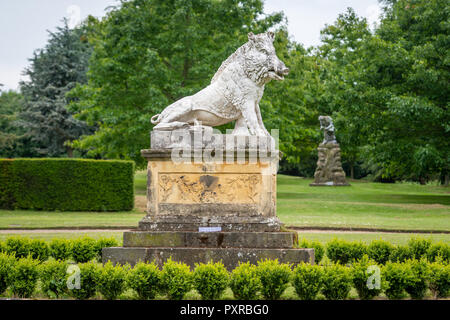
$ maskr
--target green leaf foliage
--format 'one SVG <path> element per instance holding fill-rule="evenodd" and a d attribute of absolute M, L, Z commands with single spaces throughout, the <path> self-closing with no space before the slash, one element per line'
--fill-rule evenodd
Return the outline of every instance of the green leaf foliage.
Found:
<path fill-rule="evenodd" d="M 284 292 L 290 282 L 292 270 L 290 264 L 280 263 L 279 264 L 278 259 L 273 260 L 266 259 L 258 261 L 257 269 L 256 270 L 259 277 L 261 281 L 262 286 L 261 291 L 262 296 L 266 299 L 275 300 L 279 299 Z"/>
<path fill-rule="evenodd" d="M 99 274 L 97 287 L 99 292 L 108 300 L 114 300 L 118 297 L 126 290 L 127 286 L 126 280 L 127 276 L 128 266 L 123 267 L 120 265 L 114 265 L 109 261 L 101 267 Z"/>
<path fill-rule="evenodd" d="M 104 248 L 111 247 L 115 247 L 119 246 L 119 244 L 116 239 L 112 238 L 100 238 L 96 240 L 96 246 L 95 244 L 96 253 L 96 257 L 98 261 L 101 261 L 102 259 L 102 249 Z"/>
<path fill-rule="evenodd" d="M 385 264 L 390 258 L 392 253 L 395 248 L 392 244 L 386 241 L 379 239 L 381 240 L 374 240 L 369 244 L 367 249 L 367 253 L 370 259 L 373 259 L 376 263 L 381 264 Z"/>
<path fill-rule="evenodd" d="M 314 248 L 315 261 L 316 265 L 320 263 L 325 253 L 325 249 L 323 245 L 319 242 L 317 241 L 313 241 L 305 239 L 300 239 L 298 247 L 301 248 Z"/>
<path fill-rule="evenodd" d="M 14 265 L 11 271 L 10 276 L 10 289 L 14 295 L 20 298 L 30 298 L 33 294 L 36 288 L 39 276 L 39 261 L 35 260 L 30 257 L 19 259 Z"/>
<path fill-rule="evenodd" d="M 321 292 L 327 300 L 343 300 L 347 298 L 349 293 L 352 286 L 352 280 L 351 269 L 345 266 L 338 264 L 334 264 L 325 267 L 323 277 Z"/>
<path fill-rule="evenodd" d="M 65 19 L 62 27 L 58 27 L 56 32 L 50 32 L 48 42 L 44 48 L 34 51 L 34 55 L 30 60 L 31 64 L 23 73 L 29 77 L 29 81 L 22 81 L 20 85 L 23 94 L 24 104 L 20 114 L 18 123 L 25 130 L 25 134 L 36 146 L 35 150 L 39 156 L 55 157 L 66 155 L 72 158 L 72 147 L 67 143 L 83 135 L 92 133 L 92 128 L 88 127 L 85 122 L 75 119 L 67 109 L 67 105 L 71 100 L 66 97 L 66 93 L 73 89 L 77 84 L 86 82 L 86 74 L 88 66 L 88 61 L 92 50 L 87 40 L 87 31 L 85 26 L 70 29 Z"/>
<path fill-rule="evenodd" d="M 170 300 L 181 300 L 185 295 L 188 292 L 192 289 L 193 280 L 192 277 L 192 273 L 187 265 L 183 263 L 173 261 L 172 259 L 168 259 L 165 263 L 162 269 L 161 282 L 163 290 L 167 295 Z"/>
<path fill-rule="evenodd" d="M 256 266 L 247 262 L 245 263 L 239 263 L 239 266 L 237 267 L 231 272 L 230 283 L 229 285 L 232 291 L 235 298 L 239 300 L 254 300 L 258 297 L 258 293 L 261 289 L 262 284 L 257 272 Z"/>
<path fill-rule="evenodd" d="M 49 245 L 50 251 L 50 256 L 54 258 L 56 260 L 62 260 L 60 261 L 68 260 L 71 258 L 72 254 L 72 241 L 71 241 L 67 239 L 52 239 Z"/>
<path fill-rule="evenodd" d="M 58 210 L 63 211 L 124 211 L 131 210 L 134 205 L 134 163 L 129 161 L 108 161 L 73 159 L 0 159 L 0 165 L 3 170 L 0 174 L 3 179 L 0 185 L 0 208 L 9 209 Z"/>
<path fill-rule="evenodd" d="M 447 298 L 450 294 L 450 265 L 442 262 L 443 261 L 437 261 L 430 264 L 429 267 L 428 282 L 429 288 L 432 293 L 434 298 Z"/>
<path fill-rule="evenodd" d="M 40 286 L 42 291 L 47 297 L 52 298 L 58 298 L 67 293 L 68 291 L 66 279 L 67 277 L 67 273 L 68 263 L 64 261 L 58 260 L 49 260 L 39 266 L 39 272 Z"/>
<path fill-rule="evenodd" d="M 72 256 L 76 263 L 85 263 L 90 261 L 97 256 L 96 243 L 94 239 L 87 237 L 82 237 L 84 238 L 79 238 L 72 241 Z"/>
<path fill-rule="evenodd" d="M 207 300 L 215 300 L 220 298 L 225 290 L 228 286 L 229 280 L 229 273 L 221 262 L 214 263 L 211 261 L 206 264 L 196 264 L 193 274 L 193 286 L 201 295 L 202 299 Z"/>
<path fill-rule="evenodd" d="M 303 300 L 314 300 L 319 292 L 322 286 L 323 278 L 323 267 L 315 265 L 306 264 L 302 262 L 295 267 L 293 271 L 292 278 L 292 284 L 298 297 Z"/>
<path fill-rule="evenodd" d="M 362 259 L 357 262 L 353 263 L 351 271 L 353 284 L 357 292 L 360 299 L 365 300 L 370 300 L 376 297 L 381 293 L 382 289 L 381 269 L 378 266 L 376 261 L 370 260 L 368 256 L 364 255 Z M 375 279 L 376 276 L 379 279 Z"/>
<path fill-rule="evenodd" d="M 148 134 L 151 128 L 150 117 L 182 97 L 193 94 L 206 86 L 223 61 L 247 40 L 247 33 L 251 31 L 258 33 L 278 25 L 283 19 L 282 14 L 264 15 L 262 0 L 227 1 L 196 0 L 176 1 L 154 1 L 132 0 L 122 2 L 108 12 L 106 17 L 100 21 L 92 19 L 87 23 L 91 31 L 88 37 L 94 49 L 90 60 L 87 85 L 78 85 L 68 96 L 74 100 L 69 109 L 77 114 L 76 118 L 98 128 L 94 135 L 81 137 L 73 143 L 73 147 L 87 151 L 88 156 L 100 156 L 110 158 L 133 159 L 140 168 L 146 163 L 140 154 L 140 150 L 149 147 Z"/>
<path fill-rule="evenodd" d="M 13 268 L 15 264 L 15 257 L 6 253 L 2 252 L 0 252 L 0 295 L 4 293 L 5 291 L 9 286 L 11 281 L 11 277 L 10 276 Z"/>
<path fill-rule="evenodd" d="M 138 262 L 128 273 L 127 280 L 128 286 L 136 292 L 139 299 L 142 300 L 147 300 L 154 299 L 161 290 L 161 272 L 158 268 L 155 263 L 148 263 Z"/>
<path fill-rule="evenodd" d="M 91 261 L 86 263 L 78 264 L 79 269 L 80 285 L 79 289 L 75 287 L 72 289 L 69 288 L 69 294 L 76 299 L 81 300 L 86 300 L 93 297 L 97 291 L 97 286 L 99 282 L 100 271 L 99 267 L 96 263 Z"/>

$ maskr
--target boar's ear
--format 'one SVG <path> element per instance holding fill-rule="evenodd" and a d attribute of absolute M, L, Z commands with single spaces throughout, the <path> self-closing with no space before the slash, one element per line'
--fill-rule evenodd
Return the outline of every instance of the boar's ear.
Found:
<path fill-rule="evenodd" d="M 270 31 L 266 34 L 268 34 L 269 38 L 271 38 L 272 42 L 274 40 L 275 36 L 276 35 L 272 32 Z"/>
<path fill-rule="evenodd" d="M 248 40 L 251 41 L 255 40 L 255 36 L 253 32 L 249 32 L 248 35 Z"/>

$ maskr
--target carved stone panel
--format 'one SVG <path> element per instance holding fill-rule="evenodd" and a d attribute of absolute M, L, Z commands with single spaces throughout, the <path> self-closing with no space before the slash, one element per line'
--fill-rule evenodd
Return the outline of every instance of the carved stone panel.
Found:
<path fill-rule="evenodd" d="M 217 174 L 185 173 L 159 173 L 158 185 L 159 203 L 184 203 L 188 204 L 197 203 L 231 203 L 254 204 L 258 203 L 261 192 L 261 176 L 257 174 Z"/>

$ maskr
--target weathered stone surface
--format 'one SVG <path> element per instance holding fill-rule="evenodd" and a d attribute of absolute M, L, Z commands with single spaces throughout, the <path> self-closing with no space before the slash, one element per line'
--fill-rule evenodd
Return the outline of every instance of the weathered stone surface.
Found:
<path fill-rule="evenodd" d="M 196 247 L 201 248 L 203 247 L 214 248 L 293 248 L 296 237 L 296 233 L 292 232 L 174 232 L 152 231 L 129 231 L 124 233 L 123 246 L 126 247 Z"/>
<path fill-rule="evenodd" d="M 155 131 L 169 131 L 181 128 L 187 128 L 192 125 L 219 126 L 236 120 L 234 133 L 249 135 L 269 136 L 262 120 L 259 104 L 264 92 L 265 84 L 273 80 L 283 80 L 284 76 L 288 74 L 289 70 L 277 56 L 273 45 L 274 33 L 269 32 L 256 35 L 249 33 L 247 37 L 249 41 L 236 50 L 236 52 L 223 62 L 208 86 L 191 96 L 184 97 L 168 106 L 159 114 L 155 115 L 151 119 Z"/>
<path fill-rule="evenodd" d="M 328 143 L 324 144 L 320 144 L 318 148 L 318 158 L 317 167 L 314 176 L 314 183 L 311 183 L 310 186 L 347 186 L 349 185 L 346 180 L 344 171 L 341 164 L 340 148 L 338 143 Z"/>
<path fill-rule="evenodd" d="M 220 226 L 225 231 L 279 231 L 281 224 L 276 215 L 276 173 L 278 158 L 278 153 L 273 153 L 269 162 L 257 160 L 253 162 L 247 160 L 240 164 L 235 158 L 230 163 L 222 162 L 205 162 L 201 157 L 199 162 L 192 161 L 178 163 L 171 159 L 171 153 L 163 150 L 157 153 L 146 150 L 142 152 L 148 161 L 147 214 L 138 225 L 141 230 L 169 231 L 198 231 L 198 226 Z"/>
<path fill-rule="evenodd" d="M 280 220 L 276 217 L 250 216 L 245 215 L 239 216 L 237 212 L 235 215 L 215 216 L 207 215 L 207 211 L 205 216 L 191 214 L 181 215 L 162 215 L 156 216 L 148 215 L 139 222 L 139 230 L 158 231 L 198 231 L 199 227 L 221 227 L 221 231 L 225 232 L 229 231 L 252 232 L 275 232 L 280 230 L 281 224 Z"/>
<path fill-rule="evenodd" d="M 212 130 L 205 129 L 206 127 L 199 127 L 202 129 L 181 129 L 170 131 L 151 131 L 150 136 L 150 142 L 151 150 L 193 149 L 220 150 L 230 151 L 237 150 L 275 151 L 275 141 L 270 135 L 258 136 L 227 134 L 222 134 L 214 129 L 209 127 Z"/>
<path fill-rule="evenodd" d="M 211 259 L 215 262 L 222 261 L 226 268 L 230 271 L 237 267 L 240 262 L 248 262 L 255 264 L 262 259 L 277 259 L 282 263 L 289 263 L 296 264 L 303 262 L 314 264 L 314 249 L 274 249 L 266 248 L 262 249 L 256 248 L 180 248 L 176 247 L 168 248 L 135 248 L 111 247 L 102 249 L 102 263 L 109 261 L 115 264 L 127 264 L 134 265 L 139 261 L 146 262 L 150 262 L 154 261 L 158 266 L 162 267 L 165 262 L 169 258 L 175 261 L 181 261 L 194 268 L 196 263 L 208 263 Z"/>

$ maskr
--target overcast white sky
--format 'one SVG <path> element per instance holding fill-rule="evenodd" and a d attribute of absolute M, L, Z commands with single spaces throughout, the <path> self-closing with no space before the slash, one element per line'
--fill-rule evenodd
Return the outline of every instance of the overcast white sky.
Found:
<path fill-rule="evenodd" d="M 45 46 L 48 36 L 47 30 L 54 31 L 56 26 L 61 25 L 61 18 L 66 17 L 74 21 L 85 18 L 89 14 L 99 17 L 104 15 L 105 9 L 109 6 L 117 4 L 117 0 L 0 0 L 0 83 L 4 85 L 3 89 L 17 89 L 19 81 L 24 78 L 21 73 L 28 64 L 28 60 L 32 55 L 34 50 Z M 353 7 L 358 15 L 367 17 L 371 23 L 376 21 L 380 12 L 378 0 L 265 0 L 265 12 L 269 13 L 277 11 L 284 11 L 288 19 L 289 32 L 296 41 L 308 46 L 318 45 L 320 41 L 320 30 L 327 24 L 331 24 L 337 18 L 338 14 L 344 12 L 347 7 Z"/>

